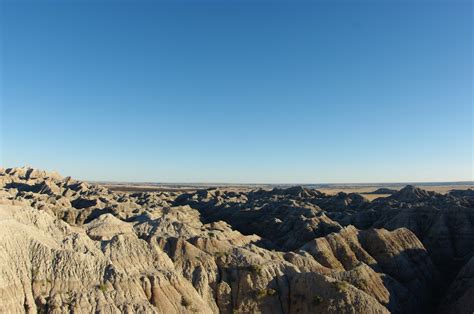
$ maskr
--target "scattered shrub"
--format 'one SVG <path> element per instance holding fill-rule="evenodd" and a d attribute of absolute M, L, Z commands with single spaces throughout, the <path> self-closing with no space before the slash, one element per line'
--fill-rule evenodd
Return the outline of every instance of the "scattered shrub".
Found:
<path fill-rule="evenodd" d="M 182 296 L 181 305 L 185 307 L 188 307 L 192 305 L 192 301 L 188 298 L 186 296 Z"/>
<path fill-rule="evenodd" d="M 344 281 L 336 281 L 335 284 L 336 289 L 338 292 L 342 292 L 348 288 L 348 283 Z"/>
<path fill-rule="evenodd" d="M 260 275 L 261 275 L 262 271 L 262 266 L 260 265 L 250 265 L 250 270 L 254 273 Z"/>
<path fill-rule="evenodd" d="M 99 284 L 98 287 L 98 289 L 104 293 L 107 292 L 107 286 L 104 284 Z"/>
<path fill-rule="evenodd" d="M 277 292 L 275 289 L 260 289 L 262 290 L 257 290 L 254 292 L 257 299 L 259 299 L 263 298 L 267 296 L 273 296 L 278 293 Z"/>
<path fill-rule="evenodd" d="M 270 296 L 272 296 L 278 293 L 277 292 L 275 289 L 267 289 L 267 294 Z"/>
<path fill-rule="evenodd" d="M 214 255 L 218 258 L 219 258 L 223 257 L 227 255 L 225 252 L 216 252 Z"/>
<path fill-rule="evenodd" d="M 260 290 L 256 290 L 255 292 L 255 296 L 258 300 L 259 299 L 263 298 L 267 296 L 267 291 L 264 289 Z"/>

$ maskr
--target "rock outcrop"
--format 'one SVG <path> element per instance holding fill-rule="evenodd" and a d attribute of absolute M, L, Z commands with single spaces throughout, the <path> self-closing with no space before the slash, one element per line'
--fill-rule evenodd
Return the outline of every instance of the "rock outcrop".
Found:
<path fill-rule="evenodd" d="M 342 216 L 338 211 L 326 214 L 343 225 L 353 225 L 361 229 L 372 228 L 384 228 L 390 230 L 405 227 L 414 232 L 428 250 L 431 257 L 435 263 L 446 276 L 448 281 L 454 278 L 457 272 L 474 254 L 474 204 L 469 197 L 469 192 L 463 193 L 450 193 L 446 195 L 426 191 L 412 186 L 408 186 L 386 198 L 379 198 L 370 203 L 370 206 L 360 211 L 348 212 Z"/>
<path fill-rule="evenodd" d="M 449 288 L 447 293 L 442 303 L 442 308 L 441 312 L 450 313 L 472 313 L 472 309 L 474 308 L 474 256 L 461 270 L 457 275 L 455 279 Z"/>
<path fill-rule="evenodd" d="M 379 188 L 371 192 L 367 192 L 363 194 L 391 194 L 389 195 L 396 193 L 398 190 L 387 188 Z"/>
<path fill-rule="evenodd" d="M 267 191 L 234 192 L 223 189 L 200 190 L 195 193 L 163 192 L 124 193 L 111 191 L 104 187 L 29 168 L 0 169 L 0 312 L 46 312 L 211 313 L 414 313 L 435 311 L 439 300 L 444 300 L 439 309 L 444 312 L 467 309 L 472 306 L 472 259 L 460 270 L 472 254 L 472 207 L 467 195 L 440 195 L 409 187 L 386 198 L 370 202 L 358 194 L 340 194 L 332 196 L 314 190 L 297 187 Z M 453 270 L 457 275 L 446 294 L 440 293 L 439 288 L 449 284 L 443 262 L 450 258 L 459 258 L 459 267 Z M 436 243 L 434 239 L 443 239 L 450 244 Z"/>

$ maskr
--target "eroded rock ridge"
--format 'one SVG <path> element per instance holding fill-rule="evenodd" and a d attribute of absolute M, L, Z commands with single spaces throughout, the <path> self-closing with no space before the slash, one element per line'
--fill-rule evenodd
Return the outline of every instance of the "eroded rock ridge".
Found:
<path fill-rule="evenodd" d="M 474 296 L 474 195 L 469 191 L 456 191 L 443 195 L 408 186 L 386 197 L 370 202 L 361 195 L 341 193 L 333 196 L 302 187 L 244 192 L 228 191 L 224 189 L 203 189 L 192 193 L 170 192 L 122 193 L 55 174 L 29 168 L 0 169 L 0 313 L 63 312 L 199 313 L 472 313 Z"/>

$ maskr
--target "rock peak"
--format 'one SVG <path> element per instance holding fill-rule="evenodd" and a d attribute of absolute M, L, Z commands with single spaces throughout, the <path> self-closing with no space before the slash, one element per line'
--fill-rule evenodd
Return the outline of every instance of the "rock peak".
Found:
<path fill-rule="evenodd" d="M 408 185 L 392 195 L 391 198 L 395 199 L 399 201 L 407 202 L 425 199 L 431 197 L 430 192 L 427 191 L 417 187 L 413 185 Z"/>

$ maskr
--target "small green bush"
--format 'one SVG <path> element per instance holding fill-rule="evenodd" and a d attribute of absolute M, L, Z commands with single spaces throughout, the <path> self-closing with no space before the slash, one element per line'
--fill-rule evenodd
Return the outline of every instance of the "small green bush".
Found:
<path fill-rule="evenodd" d="M 107 286 L 104 284 L 99 284 L 98 289 L 104 293 L 107 292 Z"/>
<path fill-rule="evenodd" d="M 192 305 L 192 301 L 188 298 L 184 296 L 182 296 L 181 305 L 185 307 L 188 307 Z"/>
<path fill-rule="evenodd" d="M 348 283 L 344 281 L 336 281 L 335 286 L 336 286 L 336 290 L 339 292 L 343 292 L 343 291 L 347 290 L 348 286 Z"/>
<path fill-rule="evenodd" d="M 250 265 L 250 270 L 254 273 L 260 275 L 262 274 L 262 266 L 260 265 Z"/>
<path fill-rule="evenodd" d="M 214 255 L 218 258 L 220 258 L 226 256 L 226 253 L 224 252 L 216 252 Z"/>
<path fill-rule="evenodd" d="M 256 290 L 255 292 L 255 296 L 258 300 L 259 299 L 263 298 L 267 296 L 267 291 L 264 289 L 260 290 Z"/>
<path fill-rule="evenodd" d="M 276 295 L 277 293 L 278 292 L 274 289 L 267 289 L 267 294 L 270 296 Z"/>
<path fill-rule="evenodd" d="M 278 293 L 277 292 L 275 289 L 262 289 L 260 290 L 256 290 L 255 292 L 255 296 L 258 300 L 259 299 L 269 296 L 272 296 Z"/>

